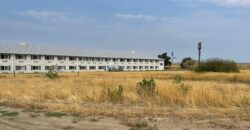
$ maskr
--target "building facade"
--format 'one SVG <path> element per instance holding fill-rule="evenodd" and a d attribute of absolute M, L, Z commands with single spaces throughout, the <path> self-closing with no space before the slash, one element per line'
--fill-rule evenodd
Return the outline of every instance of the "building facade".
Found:
<path fill-rule="evenodd" d="M 149 58 L 132 54 L 113 53 L 89 51 L 78 49 L 65 49 L 50 47 L 45 47 L 22 44 L 18 45 L 0 44 L 0 73 L 44 73 L 48 71 L 52 66 L 60 72 L 67 72 L 90 71 L 108 71 L 112 70 L 129 71 L 143 71 L 164 70 L 164 60 L 156 58 Z"/>

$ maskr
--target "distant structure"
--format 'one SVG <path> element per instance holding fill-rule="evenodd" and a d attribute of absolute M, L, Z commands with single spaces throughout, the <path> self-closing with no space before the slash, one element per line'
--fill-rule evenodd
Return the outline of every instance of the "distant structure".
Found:
<path fill-rule="evenodd" d="M 172 50 L 171 54 L 172 64 L 174 63 L 174 52 Z"/>
<path fill-rule="evenodd" d="M 198 64 L 200 64 L 201 58 L 201 52 L 202 46 L 202 42 L 199 42 L 198 45 Z"/>
<path fill-rule="evenodd" d="M 138 55 L 135 53 L 120 53 L 93 51 L 81 49 L 75 49 L 48 47 L 44 46 L 30 45 L 23 42 L 19 44 L 0 44 L 0 73 L 43 73 L 48 71 L 52 66 L 56 68 L 59 72 L 68 72 L 91 71 L 108 71 L 112 70 L 129 71 L 137 71 L 164 70 L 164 60 L 157 58 L 151 58 Z"/>

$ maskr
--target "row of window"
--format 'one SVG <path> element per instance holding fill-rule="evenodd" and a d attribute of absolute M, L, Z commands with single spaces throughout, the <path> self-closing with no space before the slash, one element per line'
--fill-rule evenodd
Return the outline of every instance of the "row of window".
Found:
<path fill-rule="evenodd" d="M 159 67 L 157 66 L 118 66 L 117 68 L 125 69 L 125 67 L 128 70 L 136 69 L 134 70 L 141 69 L 139 70 L 144 69 L 159 69 Z M 79 66 L 79 69 L 82 70 L 105 70 L 110 69 L 115 67 L 98 66 Z M 15 70 L 18 71 L 26 71 L 27 69 L 27 67 L 25 66 L 15 66 Z M 0 71 L 10 71 L 11 67 L 12 66 L 0 66 Z M 31 70 L 34 71 L 39 71 L 41 70 L 41 66 L 31 66 Z M 66 66 L 57 66 L 54 68 L 60 71 L 62 71 L 66 70 Z M 69 70 L 77 70 L 77 66 L 68 66 Z M 52 66 L 45 66 L 45 70 L 49 70 Z"/>
<path fill-rule="evenodd" d="M 109 62 L 107 61 L 119 62 L 117 61 L 124 62 L 157 62 L 158 64 L 159 60 L 155 60 L 139 59 L 133 59 L 117 58 L 100 58 L 84 57 L 69 57 L 69 61 L 105 61 Z M 57 57 L 57 60 L 62 61 L 66 61 L 67 57 L 65 56 L 49 56 L 45 56 L 45 60 L 55 60 L 56 57 Z M 22 60 L 26 60 L 27 56 L 28 55 L 15 55 L 15 59 Z M 10 59 L 10 54 L 0 54 L 0 59 Z M 31 60 L 41 60 L 41 56 L 39 55 L 31 55 Z"/>

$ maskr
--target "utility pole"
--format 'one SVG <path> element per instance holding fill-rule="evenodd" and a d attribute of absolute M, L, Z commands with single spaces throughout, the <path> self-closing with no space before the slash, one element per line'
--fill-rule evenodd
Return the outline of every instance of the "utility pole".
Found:
<path fill-rule="evenodd" d="M 201 52 L 202 46 L 202 42 L 199 42 L 198 45 L 198 66 L 200 64 L 201 58 Z"/>
<path fill-rule="evenodd" d="M 174 63 L 174 52 L 173 51 L 171 52 L 172 64 Z"/>

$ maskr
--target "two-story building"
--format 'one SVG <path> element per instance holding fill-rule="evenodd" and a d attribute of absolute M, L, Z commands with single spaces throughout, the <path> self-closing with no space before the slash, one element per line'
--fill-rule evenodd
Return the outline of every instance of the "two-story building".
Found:
<path fill-rule="evenodd" d="M 150 58 L 138 55 L 134 53 L 115 53 L 109 52 L 93 51 L 81 49 L 77 49 L 59 48 L 42 46 L 32 45 L 28 45 L 23 43 L 21 44 L 0 44 L 0 73 L 10 73 L 14 72 L 19 73 L 43 73 L 48 71 L 51 66 L 54 66 L 58 71 L 63 72 L 93 71 L 103 71 L 114 70 L 118 69 L 124 71 L 141 71 L 164 70 L 164 60 L 156 58 Z"/>

